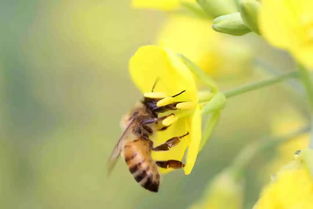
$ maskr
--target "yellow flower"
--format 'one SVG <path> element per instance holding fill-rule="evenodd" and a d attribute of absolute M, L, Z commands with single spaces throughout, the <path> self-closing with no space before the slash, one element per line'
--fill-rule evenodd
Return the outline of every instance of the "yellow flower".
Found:
<path fill-rule="evenodd" d="M 301 157 L 289 164 L 281 170 L 270 184 L 266 186 L 262 193 L 260 198 L 254 207 L 254 209 L 313 209 L 313 178 L 306 164 Z"/>
<path fill-rule="evenodd" d="M 187 2 L 192 3 L 197 1 L 194 0 L 132 0 L 132 6 L 136 8 L 146 8 L 164 10 L 173 10 L 178 9 L 181 5 L 182 2 Z"/>
<path fill-rule="evenodd" d="M 260 17 L 260 24 L 261 32 L 268 41 L 275 46 L 285 49 L 292 53 L 299 61 L 309 68 L 313 68 L 313 1 L 309 0 L 262 0 L 262 3 Z"/>
<path fill-rule="evenodd" d="M 218 42 L 221 40 L 219 34 L 212 30 L 210 26 L 210 22 L 206 20 L 188 16 L 180 15 L 172 15 L 163 27 L 158 37 L 157 43 L 162 46 L 169 48 L 175 51 L 185 55 L 198 65 L 202 69 L 211 74 L 216 68 L 218 59 L 216 51 Z"/>
<path fill-rule="evenodd" d="M 272 131 L 274 136 L 280 137 L 281 136 L 290 134 L 291 132 L 295 132 L 300 129 L 304 127 L 306 122 L 300 114 L 291 108 L 286 108 L 288 109 L 284 109 L 277 114 L 273 116 L 272 127 Z M 277 156 L 269 165 L 269 169 L 270 173 L 278 169 L 283 165 L 289 162 L 293 158 L 291 157 L 297 150 L 301 150 L 308 146 L 309 142 L 309 135 L 306 133 L 304 133 L 283 143 L 278 147 L 278 151 Z"/>
<path fill-rule="evenodd" d="M 189 174 L 194 166 L 199 149 L 201 137 L 201 114 L 198 102 L 198 94 L 193 75 L 177 55 L 169 50 L 156 46 L 144 46 L 139 49 L 131 59 L 129 65 L 130 73 L 133 80 L 142 93 L 147 97 L 161 96 L 163 99 L 158 102 L 158 105 L 162 106 L 174 102 L 179 102 L 183 101 L 175 112 L 175 116 L 166 121 L 167 125 L 172 124 L 169 128 L 164 131 L 159 131 L 152 139 L 155 147 L 156 146 L 163 143 L 167 140 L 175 136 L 180 136 L 189 132 L 189 135 L 185 136 L 177 146 L 173 147 L 168 151 L 163 151 L 153 152 L 152 156 L 154 160 L 182 160 L 187 149 L 188 149 L 186 156 L 184 170 L 185 174 Z M 185 92 L 177 97 L 173 98 L 171 96 L 185 90 Z M 153 93 L 152 91 L 152 85 L 158 80 Z M 172 169 L 160 169 L 161 172 L 166 172 Z"/>
<path fill-rule="evenodd" d="M 227 37 L 212 30 L 210 21 L 207 20 L 184 15 L 179 15 L 175 14 L 170 16 L 165 24 L 161 29 L 160 34 L 158 35 L 156 43 L 161 46 L 168 48 L 174 51 L 185 55 L 211 76 L 225 78 L 235 74 L 237 78 L 239 73 L 246 69 L 250 71 L 249 64 L 251 57 L 251 50 L 241 43 L 239 44 L 231 37 Z M 232 55 L 236 54 L 236 56 Z"/>
<path fill-rule="evenodd" d="M 193 205 L 190 209 L 241 209 L 243 204 L 243 188 L 241 183 L 235 180 L 234 176 L 232 176 L 228 171 L 222 173 L 215 177 L 202 198 L 199 202 Z"/>

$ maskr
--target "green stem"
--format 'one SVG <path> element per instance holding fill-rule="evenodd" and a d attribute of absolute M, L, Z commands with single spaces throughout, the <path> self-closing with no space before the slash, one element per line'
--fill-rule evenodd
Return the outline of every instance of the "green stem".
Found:
<path fill-rule="evenodd" d="M 309 102 L 311 110 L 312 112 L 313 110 L 313 83 L 312 78 L 310 74 L 307 69 L 306 70 L 303 66 L 299 65 L 299 76 L 302 81 L 303 85 L 306 90 L 307 95 Z"/>
<path fill-rule="evenodd" d="M 294 78 L 298 76 L 298 72 L 294 71 L 292 72 L 290 72 L 282 74 L 276 77 L 261 81 L 241 86 L 241 87 L 224 92 L 225 97 L 227 98 L 242 94 L 248 92 L 262 88 L 268 86 L 275 84 L 290 78 Z"/>
<path fill-rule="evenodd" d="M 308 70 L 301 65 L 298 65 L 299 73 L 300 78 L 306 91 L 311 112 L 311 125 L 313 128 L 313 82 L 312 77 Z M 311 134 L 310 144 L 309 147 L 313 149 L 313 134 Z"/>
<path fill-rule="evenodd" d="M 229 169 L 233 171 L 236 178 L 240 178 L 244 172 L 245 169 L 256 155 L 259 153 L 263 152 L 264 150 L 276 148 L 279 145 L 295 138 L 296 137 L 309 131 L 310 129 L 309 127 L 305 127 L 296 131 L 280 137 L 267 137 L 267 138 L 256 141 L 246 146 L 234 160 Z"/>

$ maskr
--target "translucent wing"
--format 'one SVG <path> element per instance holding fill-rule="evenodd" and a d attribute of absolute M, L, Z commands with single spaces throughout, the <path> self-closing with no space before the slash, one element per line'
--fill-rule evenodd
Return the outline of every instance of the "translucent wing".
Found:
<path fill-rule="evenodd" d="M 112 152 L 108 161 L 108 174 L 110 174 L 114 167 L 121 153 L 123 145 L 127 138 L 127 136 L 132 133 L 130 133 L 132 124 L 133 124 L 134 120 L 131 120 L 126 127 L 123 132 L 117 143 L 114 148 Z"/>

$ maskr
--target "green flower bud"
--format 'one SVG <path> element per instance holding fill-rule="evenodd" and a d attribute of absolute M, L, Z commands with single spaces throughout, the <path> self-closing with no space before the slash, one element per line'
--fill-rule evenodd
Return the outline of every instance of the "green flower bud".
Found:
<path fill-rule="evenodd" d="M 241 0 L 239 5 L 241 16 L 245 24 L 253 31 L 259 34 L 260 34 L 259 28 L 258 25 L 258 14 L 260 6 L 260 2 L 256 0 Z"/>
<path fill-rule="evenodd" d="M 236 10 L 236 6 L 233 0 L 197 0 L 198 3 L 209 16 L 213 18 L 223 15 L 235 12 Z"/>
<path fill-rule="evenodd" d="M 230 14 L 221 16 L 220 16 L 216 18 L 213 20 L 213 24 L 212 26 L 214 30 L 219 32 L 234 35 L 243 35 L 251 31 L 244 23 L 239 12 L 238 12 Z"/>

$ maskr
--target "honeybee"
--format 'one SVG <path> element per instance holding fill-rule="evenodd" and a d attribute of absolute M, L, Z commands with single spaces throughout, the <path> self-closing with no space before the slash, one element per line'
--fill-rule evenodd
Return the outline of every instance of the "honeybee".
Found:
<path fill-rule="evenodd" d="M 142 101 L 126 116 L 126 119 L 122 120 L 125 126 L 124 130 L 109 159 L 109 172 L 113 168 L 119 156 L 122 156 L 128 166 L 130 172 L 139 184 L 146 189 L 152 192 L 158 192 L 160 181 L 160 175 L 157 167 L 166 168 L 171 168 L 178 169 L 184 167 L 184 164 L 180 161 L 170 159 L 166 161 L 154 161 L 151 156 L 151 151 L 166 151 L 179 143 L 181 139 L 189 134 L 188 132 L 180 136 L 175 136 L 169 139 L 164 143 L 158 146 L 154 147 L 153 142 L 150 138 L 154 135 L 156 131 L 165 131 L 169 126 L 161 126 L 161 121 L 174 114 L 173 113 L 160 117 L 159 114 L 171 110 L 176 110 L 176 105 L 180 102 L 177 102 L 160 107 L 157 106 L 157 102 L 163 98 L 152 98 L 144 97 Z M 176 97 L 185 92 L 186 91 L 182 91 L 177 94 L 171 97 Z"/>

